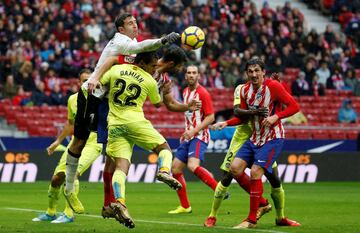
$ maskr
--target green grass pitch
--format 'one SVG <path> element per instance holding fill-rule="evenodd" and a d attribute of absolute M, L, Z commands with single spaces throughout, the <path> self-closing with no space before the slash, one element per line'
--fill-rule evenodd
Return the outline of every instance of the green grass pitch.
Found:
<path fill-rule="evenodd" d="M 212 198 L 212 191 L 201 182 L 188 182 L 188 189 L 189 197 L 194 213 L 178 215 L 170 215 L 166 212 L 178 205 L 176 193 L 163 184 L 127 183 L 127 205 L 136 225 L 135 229 L 128 229 L 112 219 L 102 219 L 100 212 L 103 199 L 102 184 L 81 182 L 80 197 L 86 209 L 86 214 L 76 216 L 75 222 L 70 224 L 51 224 L 47 222 L 32 222 L 31 219 L 37 216 L 40 211 L 45 211 L 47 204 L 47 192 L 48 182 L 38 182 L 30 184 L 18 183 L 0 183 L 0 232 L 123 232 L 146 233 L 223 232 L 254 232 L 271 233 L 292 232 L 331 233 L 360 232 L 360 183 L 352 182 L 347 182 L 304 184 L 284 184 L 286 195 L 286 215 L 300 222 L 302 227 L 278 227 L 274 225 L 275 211 L 268 213 L 259 221 L 256 229 L 244 230 L 235 230 L 230 228 L 238 224 L 247 216 L 249 205 L 249 196 L 239 188 L 237 184 L 232 184 L 230 189 L 231 198 L 223 202 L 218 218 L 217 227 L 210 229 L 204 228 L 202 225 L 210 210 Z M 270 199 L 270 186 L 266 183 L 264 187 L 264 196 Z M 64 199 L 61 195 L 57 212 L 62 212 L 64 205 Z"/>

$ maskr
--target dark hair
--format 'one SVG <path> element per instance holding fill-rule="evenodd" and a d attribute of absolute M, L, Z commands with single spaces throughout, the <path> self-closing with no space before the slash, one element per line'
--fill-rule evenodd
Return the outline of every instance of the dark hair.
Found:
<path fill-rule="evenodd" d="M 187 58 L 185 53 L 183 49 L 182 50 L 179 46 L 173 45 L 171 46 L 165 50 L 163 57 L 164 62 L 173 61 L 175 66 L 179 64 L 184 63 L 187 61 Z"/>
<path fill-rule="evenodd" d="M 85 68 L 86 69 L 83 69 L 80 71 L 78 76 L 80 77 L 83 73 L 90 74 L 93 72 L 89 69 Z"/>
<path fill-rule="evenodd" d="M 157 52 L 151 51 L 153 52 L 145 52 L 137 54 L 134 61 L 135 64 L 138 64 L 142 62 L 147 64 L 151 62 L 155 59 L 158 59 L 158 57 L 156 53 Z"/>
<path fill-rule="evenodd" d="M 123 27 L 124 25 L 124 20 L 129 17 L 133 16 L 133 15 L 129 13 L 125 13 L 120 15 L 116 18 L 115 22 L 116 30 L 119 27 Z"/>
<path fill-rule="evenodd" d="M 245 69 L 246 72 L 248 68 L 248 67 L 254 65 L 259 65 L 262 70 L 266 69 L 265 68 L 265 64 L 262 59 L 261 59 L 258 57 L 254 57 L 252 58 L 246 62 Z"/>

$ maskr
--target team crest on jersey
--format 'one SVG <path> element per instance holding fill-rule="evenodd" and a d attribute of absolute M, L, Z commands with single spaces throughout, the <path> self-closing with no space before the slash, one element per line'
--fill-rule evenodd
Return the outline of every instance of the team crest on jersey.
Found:
<path fill-rule="evenodd" d="M 256 94 L 256 98 L 257 100 L 262 98 L 262 96 L 261 92 L 259 92 Z"/>

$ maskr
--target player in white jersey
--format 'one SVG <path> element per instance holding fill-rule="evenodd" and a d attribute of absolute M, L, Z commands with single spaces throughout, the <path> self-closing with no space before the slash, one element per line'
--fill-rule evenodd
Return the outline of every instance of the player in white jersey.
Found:
<path fill-rule="evenodd" d="M 68 150 L 68 153 L 66 161 L 66 185 L 64 191 L 65 196 L 70 206 L 76 213 L 80 213 L 84 211 L 84 209 L 74 190 L 74 181 L 79 158 L 89 136 L 91 129 L 97 130 L 93 125 L 93 122 L 97 122 L 96 116 L 97 109 L 100 99 L 88 93 L 86 88 L 83 86 L 78 95 L 77 111 L 74 129 L 74 139 Z M 173 43 L 181 37 L 176 33 L 172 33 L 159 39 L 145 40 L 137 43 L 136 38 L 138 34 L 138 28 L 136 20 L 131 14 L 127 13 L 121 15 L 116 19 L 115 24 L 117 31 L 113 39 L 109 41 L 100 57 L 97 68 L 105 61 L 107 57 L 114 55 L 130 55 L 147 51 L 153 51 L 168 43 Z M 93 93 L 100 96 L 104 93 Z"/>

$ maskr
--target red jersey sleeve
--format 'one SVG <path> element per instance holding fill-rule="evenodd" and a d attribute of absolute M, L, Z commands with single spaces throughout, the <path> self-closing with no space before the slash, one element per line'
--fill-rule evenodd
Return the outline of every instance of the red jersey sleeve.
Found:
<path fill-rule="evenodd" d="M 226 121 L 226 122 L 228 126 L 233 126 L 238 125 L 242 123 L 240 118 L 234 117 Z"/>
<path fill-rule="evenodd" d="M 286 105 L 286 108 L 281 111 L 276 113 L 280 119 L 282 119 L 288 117 L 297 113 L 300 109 L 299 105 L 296 101 L 284 88 L 280 83 L 276 81 L 271 81 L 268 86 L 271 92 L 271 97 L 272 97 L 274 101 L 278 101 L 281 103 Z"/>
<path fill-rule="evenodd" d="M 205 116 L 209 115 L 214 113 L 214 111 L 211 97 L 209 93 L 206 89 L 202 87 L 199 91 L 199 99 L 201 100 L 202 104 L 202 111 L 203 111 Z"/>
<path fill-rule="evenodd" d="M 118 64 L 122 64 L 127 63 L 125 61 L 125 57 L 123 55 L 119 55 L 118 58 Z"/>

